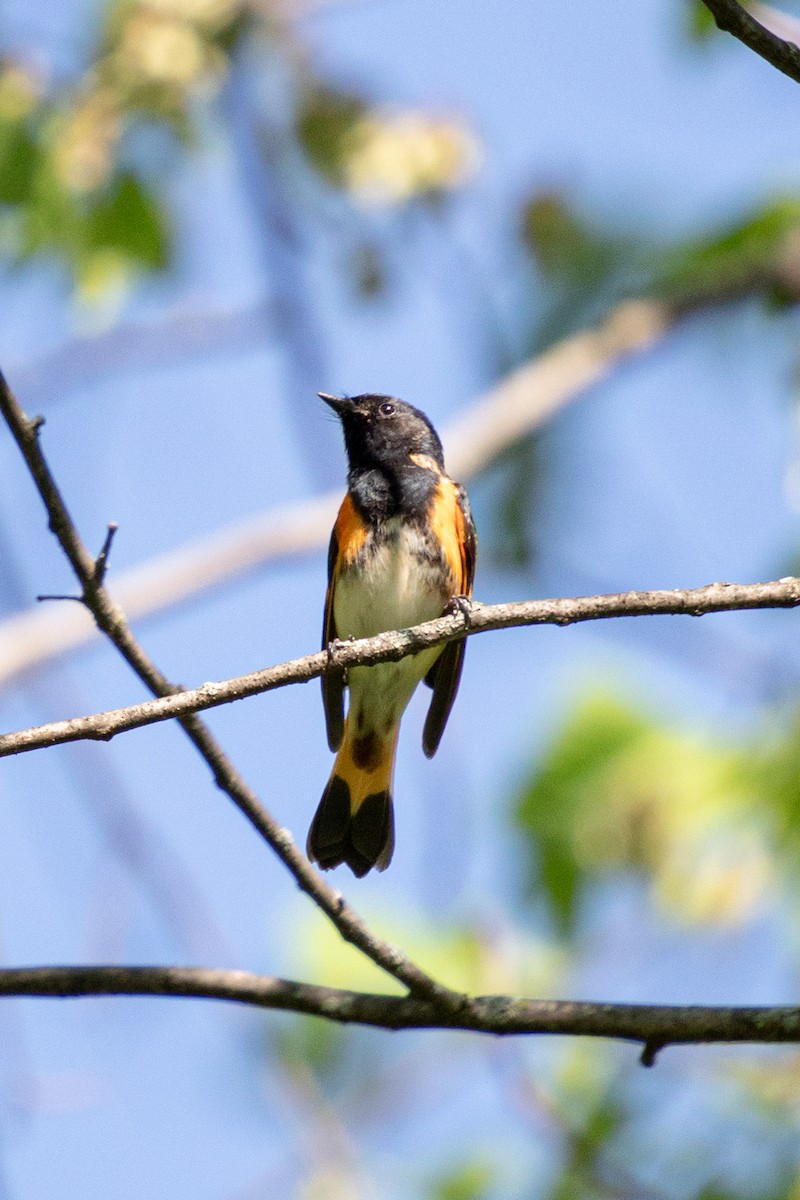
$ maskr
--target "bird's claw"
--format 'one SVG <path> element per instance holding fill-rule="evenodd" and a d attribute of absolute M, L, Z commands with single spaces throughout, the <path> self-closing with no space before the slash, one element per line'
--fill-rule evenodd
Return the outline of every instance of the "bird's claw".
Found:
<path fill-rule="evenodd" d="M 462 595 L 456 595 L 451 598 L 445 608 L 445 615 L 454 615 L 459 612 L 463 617 L 468 628 L 469 627 L 474 603 L 470 596 Z"/>

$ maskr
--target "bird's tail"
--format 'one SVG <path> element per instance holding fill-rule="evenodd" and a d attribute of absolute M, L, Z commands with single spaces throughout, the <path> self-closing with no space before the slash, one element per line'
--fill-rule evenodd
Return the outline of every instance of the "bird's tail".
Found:
<path fill-rule="evenodd" d="M 374 867 L 382 872 L 390 864 L 394 846 L 394 829 L 392 784 L 399 725 L 382 737 L 374 731 L 364 734 L 351 733 L 351 721 L 348 715 L 341 745 L 329 780 L 311 825 L 307 841 L 307 855 L 326 870 L 345 862 L 357 877 L 361 877 Z"/>

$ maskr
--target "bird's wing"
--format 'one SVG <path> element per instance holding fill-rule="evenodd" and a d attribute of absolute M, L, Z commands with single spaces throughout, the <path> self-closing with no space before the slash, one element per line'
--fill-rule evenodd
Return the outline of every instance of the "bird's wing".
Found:
<path fill-rule="evenodd" d="M 329 671 L 321 677 L 322 692 L 328 743 L 331 751 L 337 751 L 342 743 L 344 728 L 344 677 L 341 672 Z M 322 648 L 326 649 L 337 637 L 334 615 L 334 593 L 339 561 L 339 541 L 337 531 L 339 524 L 338 519 L 331 535 L 328 554 L 328 580 L 325 603 L 322 640 Z"/>
<path fill-rule="evenodd" d="M 432 757 L 437 750 L 459 686 L 465 649 L 465 640 L 448 643 L 426 677 L 426 682 L 434 690 L 423 733 L 423 749 L 426 756 Z M 449 480 L 443 480 L 441 486 L 452 488 L 452 504 L 449 536 L 442 536 L 441 541 L 457 582 L 457 595 L 471 597 L 474 578 L 477 547 L 477 536 L 466 491 L 461 485 Z"/>
<path fill-rule="evenodd" d="M 323 628 L 323 649 L 327 648 L 338 636 L 334 614 L 336 586 L 341 573 L 351 565 L 363 547 L 368 535 L 367 527 L 348 493 L 342 502 L 330 540 L 328 556 L 328 583 L 326 595 Z M 322 690 L 329 748 L 336 752 L 341 745 L 344 732 L 344 688 L 346 684 L 346 676 L 344 672 L 329 671 L 322 678 Z"/>

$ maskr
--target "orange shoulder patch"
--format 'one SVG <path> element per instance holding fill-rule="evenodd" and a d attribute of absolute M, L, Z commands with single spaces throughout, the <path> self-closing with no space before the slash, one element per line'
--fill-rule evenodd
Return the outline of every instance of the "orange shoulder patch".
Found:
<path fill-rule="evenodd" d="M 459 500 L 458 486 L 446 476 L 440 477 L 430 510 L 430 521 L 432 530 L 442 547 L 446 559 L 451 569 L 455 583 L 454 595 L 471 596 L 473 570 L 471 566 L 470 553 L 471 535 L 467 529 L 465 516 Z"/>
<path fill-rule="evenodd" d="M 346 567 L 352 562 L 363 546 L 367 536 L 367 527 L 358 513 L 349 495 L 347 495 L 341 505 L 334 528 L 334 535 L 336 539 L 338 548 L 338 559 L 337 568 L 341 569 Z"/>

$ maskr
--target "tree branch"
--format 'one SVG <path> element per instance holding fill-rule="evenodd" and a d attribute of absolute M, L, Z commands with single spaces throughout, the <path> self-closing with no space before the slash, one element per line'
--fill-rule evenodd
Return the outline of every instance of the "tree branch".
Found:
<path fill-rule="evenodd" d="M 427 999 L 356 992 L 239 971 L 188 967 L 62 966 L 0 969 L 0 996 L 73 997 L 91 995 L 151 995 L 214 999 L 322 1017 L 336 1022 L 392 1029 L 438 1029 L 467 1030 L 504 1035 L 533 1034 L 577 1035 L 621 1039 L 641 1043 L 645 1065 L 651 1065 L 659 1051 L 669 1045 L 696 1043 L 800 1043 L 800 1008 L 787 1006 L 752 1008 L 640 1005 L 529 999 L 503 995 L 474 996 L 459 1011 L 447 1011 Z"/>
<path fill-rule="evenodd" d="M 784 40 L 761 24 L 735 0 L 702 0 L 712 14 L 719 29 L 731 34 L 776 68 L 794 80 L 800 83 L 800 48 L 792 42 Z"/>
<path fill-rule="evenodd" d="M 289 832 L 281 827 L 263 806 L 254 791 L 247 785 L 202 721 L 195 714 L 186 714 L 177 719 L 211 770 L 217 786 L 226 793 L 290 871 L 299 886 L 329 918 L 344 938 L 415 994 L 433 999 L 445 1009 L 458 1009 L 465 998 L 439 984 L 409 960 L 403 951 L 376 937 L 341 895 L 321 878 L 296 847 Z M 47 511 L 49 525 L 69 561 L 82 590 L 82 599 L 100 630 L 108 636 L 123 657 L 153 694 L 160 697 L 175 696 L 182 691 L 165 678 L 133 637 L 124 614 L 106 590 L 98 564 L 80 538 L 39 445 L 40 418 L 29 419 L 16 400 L 0 372 L 0 408 L 32 476 Z"/>
<path fill-rule="evenodd" d="M 474 603 L 466 615 L 459 611 L 406 630 L 389 632 L 358 641 L 334 643 L 331 652 L 327 650 L 220 682 L 207 682 L 197 688 L 174 693 L 152 701 L 0 735 L 0 758 L 79 740 L 108 740 L 123 732 L 202 711 L 296 683 L 306 683 L 332 669 L 340 671 L 356 666 L 396 660 L 439 644 L 483 632 L 514 627 L 550 624 L 562 626 L 593 620 L 641 616 L 669 615 L 700 616 L 708 613 L 766 608 L 793 608 L 800 605 L 800 578 L 788 577 L 777 581 L 747 585 L 716 583 L 693 589 L 640 591 L 584 597 L 517 602 L 488 606 Z"/>

